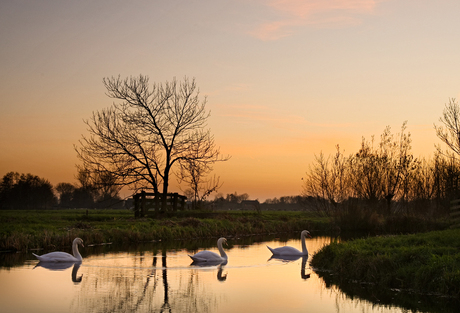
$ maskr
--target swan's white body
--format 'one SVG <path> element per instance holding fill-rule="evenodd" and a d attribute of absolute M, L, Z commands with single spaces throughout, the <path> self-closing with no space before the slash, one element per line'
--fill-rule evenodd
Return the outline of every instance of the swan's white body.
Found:
<path fill-rule="evenodd" d="M 306 236 L 311 238 L 310 233 L 306 230 L 302 231 L 301 234 L 302 252 L 297 249 L 293 247 L 287 246 L 276 248 L 274 249 L 267 246 L 267 247 L 273 254 L 273 256 L 283 257 L 294 256 L 308 256 L 308 252 L 305 241 Z"/>
<path fill-rule="evenodd" d="M 214 252 L 205 250 L 206 251 L 201 251 L 192 256 L 193 255 L 189 255 L 190 258 L 196 263 L 210 263 L 214 264 L 218 263 L 218 264 L 226 262 L 228 258 L 224 250 L 223 249 L 223 243 L 227 244 L 227 239 L 222 237 L 218 239 L 217 244 L 218 249 L 220 253 L 220 255 Z"/>
<path fill-rule="evenodd" d="M 79 244 L 83 246 L 84 248 L 83 241 L 83 240 L 79 238 L 75 238 L 72 245 L 72 249 L 73 255 L 69 254 L 70 253 L 62 252 L 58 251 L 45 254 L 40 256 L 33 253 L 34 256 L 41 262 L 80 262 L 82 261 L 82 257 L 79 252 L 78 250 L 78 246 Z"/>

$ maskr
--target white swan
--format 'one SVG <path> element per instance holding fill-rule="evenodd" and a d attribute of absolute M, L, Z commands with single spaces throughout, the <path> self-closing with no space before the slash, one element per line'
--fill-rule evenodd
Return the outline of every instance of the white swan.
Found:
<path fill-rule="evenodd" d="M 72 245 L 72 249 L 73 255 L 69 254 L 70 253 L 62 252 L 58 251 L 45 254 L 40 256 L 33 253 L 32 254 L 41 262 L 80 262 L 82 261 L 82 257 L 79 252 L 78 250 L 78 246 L 79 244 L 83 246 L 84 248 L 83 241 L 83 240 L 79 238 L 75 238 Z"/>
<path fill-rule="evenodd" d="M 281 247 L 273 249 L 268 246 L 267 247 L 273 254 L 273 256 L 278 256 L 282 257 L 291 256 L 306 256 L 308 255 L 308 251 L 306 246 L 305 239 L 307 237 L 311 238 L 309 231 L 305 230 L 301 232 L 302 251 L 300 251 L 295 248 L 288 246 Z"/>
<path fill-rule="evenodd" d="M 217 253 L 205 250 L 206 251 L 201 251 L 192 256 L 193 255 L 189 255 L 189 256 L 193 261 L 193 263 L 219 264 L 226 263 L 228 258 L 227 259 L 227 255 L 223 249 L 223 243 L 227 244 L 227 239 L 222 237 L 218 239 L 217 244 L 218 249 L 220 253 L 220 255 L 217 254 Z"/>

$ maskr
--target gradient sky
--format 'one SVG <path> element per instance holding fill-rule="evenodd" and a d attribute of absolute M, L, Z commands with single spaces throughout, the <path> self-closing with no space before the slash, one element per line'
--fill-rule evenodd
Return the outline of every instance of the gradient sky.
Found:
<path fill-rule="evenodd" d="M 93 112 L 112 105 L 102 83 L 103 77 L 148 75 L 152 83 L 194 77 L 202 95 L 208 98 L 207 108 L 211 111 L 209 126 L 222 153 L 232 155 L 230 160 L 214 167 L 223 184 L 222 193 L 248 193 L 253 200 L 301 194 L 303 176 L 317 153 L 333 154 L 338 143 L 347 154 L 358 151 L 362 137 L 379 136 L 388 124 L 396 135 L 405 120 L 413 139 L 413 154 L 430 158 L 439 142 L 433 129 L 450 98 L 460 98 L 460 0 L 388 0 L 212 0 L 178 1 L 174 0 L 130 1 L 87 0 L 73 1 L 17 1 L 0 1 L 0 177 L 11 171 L 34 174 L 47 179 L 54 185 L 60 182 L 75 182 L 77 157 L 73 147 L 86 131 L 84 122 Z"/>

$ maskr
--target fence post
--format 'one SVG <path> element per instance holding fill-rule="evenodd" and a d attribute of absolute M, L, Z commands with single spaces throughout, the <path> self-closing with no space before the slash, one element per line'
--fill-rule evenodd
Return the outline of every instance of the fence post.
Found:
<path fill-rule="evenodd" d="M 178 193 L 174 193 L 172 196 L 172 209 L 175 213 L 177 210 L 177 205 Z"/>
<path fill-rule="evenodd" d="M 143 190 L 142 190 L 140 195 L 141 201 L 141 212 L 140 217 L 144 217 L 146 214 L 146 202 L 145 204 L 146 200 L 146 192 Z"/>
<path fill-rule="evenodd" d="M 181 210 L 185 211 L 184 210 L 186 209 L 185 205 L 185 201 L 186 197 L 182 196 L 180 196 L 181 203 L 180 201 Z"/>
<path fill-rule="evenodd" d="M 159 198 L 161 198 L 161 194 L 159 193 L 155 193 L 154 198 L 154 211 L 156 216 L 157 214 L 160 210 L 161 199 Z"/>

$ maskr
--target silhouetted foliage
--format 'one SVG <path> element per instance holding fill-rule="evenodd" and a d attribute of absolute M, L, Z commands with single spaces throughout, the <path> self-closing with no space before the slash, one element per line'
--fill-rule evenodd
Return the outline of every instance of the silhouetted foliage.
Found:
<path fill-rule="evenodd" d="M 216 192 L 222 185 L 220 182 L 220 178 L 215 176 L 208 177 L 212 170 L 212 164 L 208 162 L 201 162 L 197 160 L 186 160 L 180 163 L 180 170 L 177 174 L 179 184 L 183 182 L 186 183 L 189 188 L 184 192 L 188 199 L 192 201 L 192 209 L 199 209 L 204 207 L 207 198 L 211 193 Z"/>
<path fill-rule="evenodd" d="M 0 185 L 0 205 L 1 209 L 48 209 L 53 207 L 58 202 L 54 194 L 52 185 L 46 180 L 31 174 L 20 174 L 16 172 L 10 172 L 5 174 Z"/>
<path fill-rule="evenodd" d="M 435 130 L 437 135 L 455 154 L 460 155 L 460 107 L 457 101 L 453 98 L 449 99 L 449 103 L 445 105 L 442 117 L 441 116 L 440 121 L 443 125 L 439 126 L 434 125 Z M 440 152 L 441 150 L 439 147 L 438 149 Z"/>
<path fill-rule="evenodd" d="M 73 201 L 75 194 L 76 187 L 73 185 L 69 183 L 59 183 L 56 187 L 56 192 L 58 193 L 59 197 L 59 206 L 63 208 L 70 208 L 74 207 L 73 202 Z"/>
<path fill-rule="evenodd" d="M 441 216 L 449 213 L 449 201 L 460 196 L 458 180 L 460 173 L 460 165 L 457 158 L 452 154 L 437 152 L 432 160 L 416 159 L 411 152 L 411 142 L 410 133 L 406 133 L 406 123 L 403 123 L 401 131 L 396 137 L 392 135 L 389 127 L 385 128 L 378 146 L 374 146 L 374 138 L 370 141 L 362 139 L 361 147 L 357 153 L 345 157 L 337 145 L 337 153 L 332 157 L 326 157 L 321 153 L 312 164 L 304 182 L 303 196 L 310 197 L 317 212 L 344 221 L 359 222 L 359 217 L 375 224 L 379 215 L 389 216 L 396 213 L 410 215 Z"/>
<path fill-rule="evenodd" d="M 119 196 L 119 186 L 116 185 L 112 176 L 108 173 L 92 173 L 83 170 L 79 170 L 77 175 L 78 185 L 73 185 L 69 183 L 60 183 L 55 187 L 59 197 L 59 207 L 64 208 L 109 208 L 121 207 L 121 200 Z"/>

